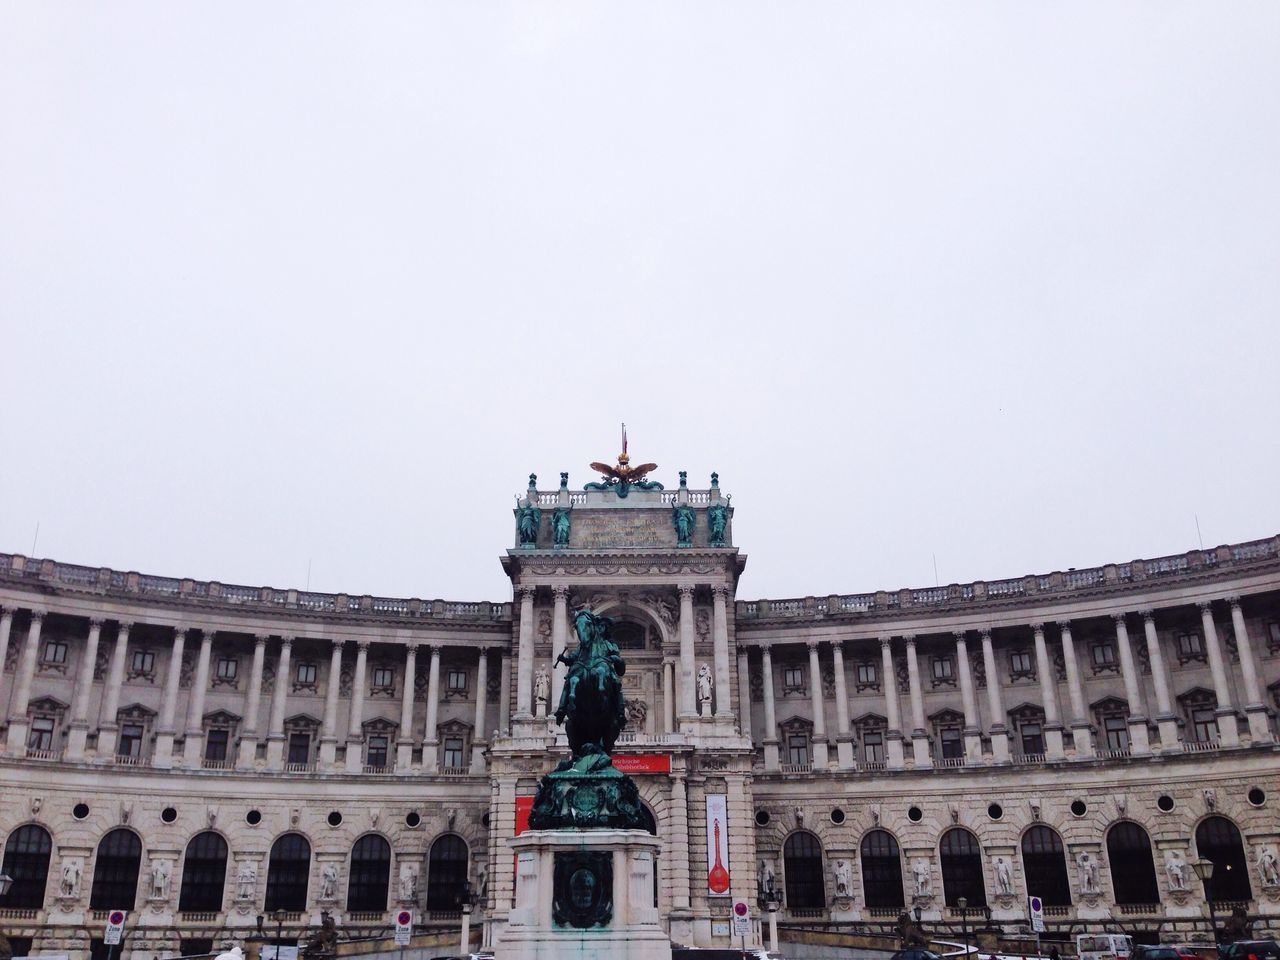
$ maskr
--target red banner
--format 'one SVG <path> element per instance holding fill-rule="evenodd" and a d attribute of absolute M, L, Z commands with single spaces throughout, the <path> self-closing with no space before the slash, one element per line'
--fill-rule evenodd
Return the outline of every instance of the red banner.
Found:
<path fill-rule="evenodd" d="M 615 754 L 612 758 L 613 766 L 621 772 L 629 774 L 642 773 L 669 773 L 671 768 L 670 756 L 666 754 Z"/>
<path fill-rule="evenodd" d="M 519 835 L 529 829 L 529 819 L 535 796 L 528 796 L 516 796 L 515 801 L 515 835 Z"/>

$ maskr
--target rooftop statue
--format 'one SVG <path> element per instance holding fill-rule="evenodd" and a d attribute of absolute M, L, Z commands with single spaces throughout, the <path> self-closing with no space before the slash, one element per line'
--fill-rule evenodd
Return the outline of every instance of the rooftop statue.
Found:
<path fill-rule="evenodd" d="M 626 432 L 624 423 L 622 435 L 623 448 L 615 467 L 601 462 L 592 462 L 589 467 L 603 475 L 603 482 L 588 483 L 584 486 L 584 490 L 601 490 L 614 489 L 619 497 L 626 497 L 632 485 L 642 490 L 663 490 L 662 484 L 645 479 L 648 474 L 657 469 L 657 463 L 647 463 L 631 467 L 627 446 Z"/>

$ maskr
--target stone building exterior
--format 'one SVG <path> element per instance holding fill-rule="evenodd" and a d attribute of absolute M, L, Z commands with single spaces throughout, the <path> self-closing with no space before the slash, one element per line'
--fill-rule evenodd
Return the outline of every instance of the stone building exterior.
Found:
<path fill-rule="evenodd" d="M 538 490 L 533 478 L 516 512 L 514 544 L 501 559 L 514 589 L 510 603 L 400 599 L 200 582 L 0 554 L 0 842 L 14 886 L 0 904 L 0 928 L 31 952 L 97 954 L 106 910 L 129 911 L 125 956 L 141 959 L 195 952 L 253 932 L 261 914 L 296 937 L 329 909 L 348 930 L 386 931 L 394 910 L 411 907 L 420 923 L 457 926 L 465 888 L 487 944 L 499 939 L 516 883 L 508 840 L 520 830 L 537 781 L 567 749 L 552 720 L 564 672 L 552 664 L 571 639 L 570 612 L 581 603 L 613 618 L 628 668 L 624 679 L 629 721 L 616 762 L 634 774 L 662 845 L 655 897 L 675 941 L 726 947 L 731 899 L 757 900 L 760 877 L 772 874 L 782 895 L 781 921 L 880 923 L 917 906 L 926 920 L 953 920 L 960 896 L 1004 924 L 1022 921 L 1028 893 L 1044 897 L 1051 926 L 1114 925 L 1155 933 L 1206 909 L 1192 861 L 1212 858 L 1219 909 L 1238 902 L 1268 926 L 1280 912 L 1280 783 L 1274 721 L 1280 695 L 1280 537 L 1149 560 L 940 587 L 780 600 L 736 598 L 746 558 L 732 543 L 732 509 L 718 485 L 690 490 L 682 474 L 675 490 L 644 482 Z"/>

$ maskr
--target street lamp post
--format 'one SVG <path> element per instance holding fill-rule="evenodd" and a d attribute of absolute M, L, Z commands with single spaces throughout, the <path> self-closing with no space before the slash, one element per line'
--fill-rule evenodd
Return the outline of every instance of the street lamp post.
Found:
<path fill-rule="evenodd" d="M 277 960 L 278 960 L 282 936 L 282 926 L 287 914 L 283 908 L 279 908 L 273 912 L 273 918 L 277 924 L 277 931 L 275 949 L 274 954 Z"/>
<path fill-rule="evenodd" d="M 764 893 L 764 903 L 768 918 L 769 940 L 769 952 L 778 953 L 777 920 L 777 914 L 781 904 L 781 896 L 775 885 L 772 875 L 770 875 Z"/>
<path fill-rule="evenodd" d="M 470 953 L 470 925 L 471 913 L 475 899 L 472 893 L 470 881 L 464 881 L 459 899 L 462 915 L 462 922 L 460 954 L 465 957 Z"/>
<path fill-rule="evenodd" d="M 968 957 L 969 951 L 969 943 L 967 929 L 967 910 L 968 902 L 966 897 L 962 896 L 957 898 L 956 905 L 961 917 L 962 927 L 962 936 L 966 958 Z"/>
<path fill-rule="evenodd" d="M 0 901 L 7 897 L 13 883 L 13 878 L 6 874 L 0 874 Z M 6 934 L 0 931 L 0 954 L 7 956 L 11 955 L 10 944 Z"/>
<path fill-rule="evenodd" d="M 1213 877 L 1215 866 L 1214 861 L 1202 857 L 1193 862 L 1192 866 L 1196 874 L 1201 880 L 1210 915 L 1211 933 L 1211 940 L 1215 947 L 1218 942 L 1215 906 L 1210 886 L 1210 881 Z"/>

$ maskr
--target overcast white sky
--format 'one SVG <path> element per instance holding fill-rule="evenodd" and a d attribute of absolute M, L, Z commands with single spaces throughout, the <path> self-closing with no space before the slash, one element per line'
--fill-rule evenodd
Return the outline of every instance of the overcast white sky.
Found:
<path fill-rule="evenodd" d="M 36 555 L 143 572 L 304 587 L 360 593 L 465 599 L 509 596 L 497 557 L 513 540 L 511 505 L 531 469 L 550 487 L 564 468 L 576 488 L 590 479 L 587 462 L 616 456 L 619 420 L 669 487 L 682 467 L 700 487 L 714 468 L 734 500 L 736 543 L 751 556 L 739 597 L 778 597 L 934 584 L 970 581 L 1179 552 L 1197 546 L 1196 514 L 1206 546 L 1280 533 L 1280 3 L 1257 3 L 491 3 L 25 3 L 0 8 L 0 549 Z"/>

